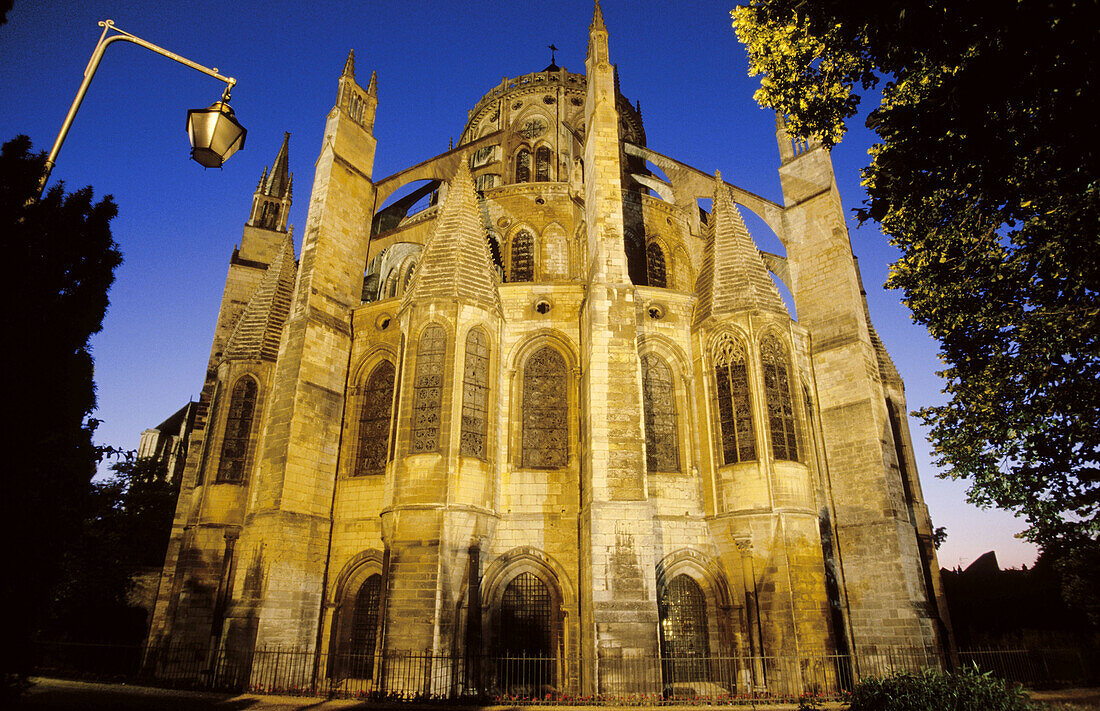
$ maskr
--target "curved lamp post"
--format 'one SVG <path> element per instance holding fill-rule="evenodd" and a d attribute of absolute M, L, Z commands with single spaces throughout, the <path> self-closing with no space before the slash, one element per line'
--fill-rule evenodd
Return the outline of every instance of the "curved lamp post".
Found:
<path fill-rule="evenodd" d="M 187 129 L 192 145 L 191 157 L 205 167 L 220 167 L 224 161 L 244 145 L 246 130 L 236 119 L 228 103 L 232 87 L 236 84 L 236 79 L 219 74 L 216 68 L 210 69 L 160 47 L 116 27 L 111 19 L 98 22 L 104 29 L 85 70 L 84 77 L 47 159 L 39 182 L 38 191 L 39 197 L 45 188 L 63 143 L 108 45 L 119 40 L 132 42 L 226 83 L 222 98 L 205 109 L 188 110 Z M 118 34 L 107 35 L 112 30 Z"/>

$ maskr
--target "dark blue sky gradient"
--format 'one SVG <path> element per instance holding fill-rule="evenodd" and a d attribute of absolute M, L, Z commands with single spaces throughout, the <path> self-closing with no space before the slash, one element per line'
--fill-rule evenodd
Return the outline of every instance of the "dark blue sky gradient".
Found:
<path fill-rule="evenodd" d="M 0 33 L 0 141 L 25 132 L 43 152 L 51 146 L 100 32 L 96 22 L 109 17 L 125 30 L 239 80 L 231 103 L 248 131 L 246 147 L 219 170 L 206 171 L 188 159 L 185 113 L 218 100 L 222 86 L 215 80 L 126 42 L 110 46 L 57 163 L 52 180 L 64 180 L 70 189 L 90 184 L 98 195 L 113 194 L 120 210 L 112 228 L 126 260 L 118 271 L 103 332 L 94 339 L 101 443 L 134 449 L 143 428 L 154 426 L 199 393 L 229 257 L 241 233 L 261 171 L 273 161 L 284 131 L 291 131 L 290 164 L 296 179 L 291 217 L 298 250 L 325 120 L 347 52 L 354 47 L 358 78 L 365 85 L 372 70 L 378 71 L 375 179 L 443 152 L 460 134 L 470 108 L 501 79 L 540 70 L 549 63 L 549 43 L 558 46 L 557 64 L 583 73 L 591 0 L 508 2 L 305 2 L 17 1 Z M 603 8 L 623 94 L 640 103 L 650 147 L 776 201 L 781 201 L 773 116 L 751 100 L 758 80 L 746 76 L 747 59 L 729 24 L 730 1 L 605 0 Z M 881 289 L 895 252 L 873 224 L 860 228 L 848 217 L 854 250 L 859 258 L 874 322 L 906 382 L 910 410 L 942 401 L 935 342 L 910 320 L 898 294 Z M 981 511 L 965 503 L 964 485 L 935 479 L 924 431 L 911 419 L 924 491 L 936 526 L 946 526 L 950 537 L 940 552 L 941 566 L 965 565 L 994 548 L 1003 566 L 1032 563 L 1034 548 L 1011 537 L 1022 526 L 1007 513 Z M 863 199 L 858 176 L 873 136 L 858 121 L 832 157 L 848 211 Z M 782 253 L 778 240 L 746 212 L 748 224 L 761 249 Z"/>

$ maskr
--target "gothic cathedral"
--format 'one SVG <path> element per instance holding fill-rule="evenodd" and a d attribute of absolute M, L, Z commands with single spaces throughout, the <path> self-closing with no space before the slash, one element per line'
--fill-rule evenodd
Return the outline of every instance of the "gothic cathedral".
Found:
<path fill-rule="evenodd" d="M 500 689 L 503 659 L 524 660 L 513 681 L 538 673 L 538 688 L 563 693 L 631 693 L 647 673 L 725 689 L 797 688 L 806 664 L 768 665 L 763 661 L 849 654 L 857 659 L 902 648 L 943 655 L 952 646 L 929 521 L 913 458 L 903 384 L 870 321 L 827 150 L 791 139 L 778 121 L 782 206 L 648 148 L 640 112 L 620 92 L 599 4 L 589 29 L 585 75 L 551 66 L 495 85 L 473 108 L 456 147 L 383 179 L 374 179 L 376 78 L 361 86 L 349 55 L 327 120 L 298 260 L 286 219 L 293 195 L 286 140 L 258 186 L 239 247 L 233 252 L 150 632 L 150 648 L 173 644 L 242 661 L 261 649 L 292 649 L 314 655 L 313 675 L 387 682 L 387 661 L 418 654 L 434 694 L 465 685 Z M 742 221 L 744 209 L 756 214 L 783 243 L 785 256 L 760 252 Z M 792 319 L 772 278 L 787 285 L 800 318 Z M 744 661 L 730 677 L 715 677 L 719 659 Z M 382 208 L 401 189 L 419 180 L 424 186 Z"/>

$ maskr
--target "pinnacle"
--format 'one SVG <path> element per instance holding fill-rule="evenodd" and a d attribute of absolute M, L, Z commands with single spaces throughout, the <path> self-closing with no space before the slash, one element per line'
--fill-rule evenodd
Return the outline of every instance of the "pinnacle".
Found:
<path fill-rule="evenodd" d="M 349 77 L 354 79 L 355 75 L 354 50 L 350 50 L 342 72 L 342 76 Z"/>
<path fill-rule="evenodd" d="M 284 132 L 284 139 L 272 167 L 270 175 L 265 186 L 265 194 L 277 197 L 283 197 L 290 187 L 291 176 L 289 172 L 288 153 L 289 132 Z"/>
<path fill-rule="evenodd" d="M 369 83 L 367 90 L 368 95 L 377 96 L 377 71 L 372 71 Z"/>
<path fill-rule="evenodd" d="M 599 0 L 595 0 L 595 5 L 593 19 L 590 27 L 590 31 L 600 30 L 601 31 L 606 31 L 606 28 Z"/>

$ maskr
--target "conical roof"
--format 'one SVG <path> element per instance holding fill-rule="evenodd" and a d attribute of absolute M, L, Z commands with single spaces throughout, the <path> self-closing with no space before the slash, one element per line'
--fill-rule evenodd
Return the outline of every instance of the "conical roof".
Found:
<path fill-rule="evenodd" d="M 749 309 L 755 309 L 786 314 L 786 309 L 762 259 L 720 174 L 716 173 L 714 194 L 703 260 L 696 286 L 698 299 L 694 320 L 696 325 L 712 315 L 723 315 Z"/>
<path fill-rule="evenodd" d="M 282 197 L 290 192 L 292 181 L 292 175 L 289 171 L 288 150 L 289 132 L 284 132 L 284 139 L 267 180 L 264 189 L 266 195 L 277 197 Z"/>
<path fill-rule="evenodd" d="M 468 165 L 468 157 L 463 154 L 440 211 L 434 231 L 424 247 L 417 267 L 405 296 L 406 303 L 429 299 L 460 299 L 469 301 L 501 313 L 501 305 L 478 198 Z"/>
<path fill-rule="evenodd" d="M 297 270 L 292 236 L 288 234 L 282 243 L 279 254 L 270 265 L 248 302 L 228 341 L 225 351 L 225 358 L 232 359 L 276 361 L 282 330 L 289 314 Z"/>

